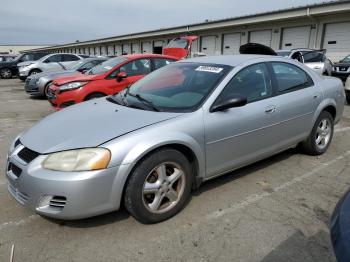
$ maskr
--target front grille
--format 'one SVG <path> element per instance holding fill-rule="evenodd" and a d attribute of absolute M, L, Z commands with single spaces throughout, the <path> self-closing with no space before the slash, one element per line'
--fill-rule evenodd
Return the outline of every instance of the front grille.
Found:
<path fill-rule="evenodd" d="M 18 157 L 25 161 L 27 163 L 29 163 L 34 160 L 34 159 L 40 155 L 40 154 L 34 151 L 29 149 L 30 148 L 24 148 L 18 153 Z"/>
<path fill-rule="evenodd" d="M 66 197 L 62 196 L 54 196 L 50 201 L 49 206 L 54 208 L 63 209 L 65 206 L 67 202 L 67 201 Z"/>
<path fill-rule="evenodd" d="M 21 175 L 22 171 L 23 170 L 15 165 L 16 164 L 10 163 L 8 167 L 8 171 L 12 171 L 13 174 L 17 177 L 19 177 Z"/>

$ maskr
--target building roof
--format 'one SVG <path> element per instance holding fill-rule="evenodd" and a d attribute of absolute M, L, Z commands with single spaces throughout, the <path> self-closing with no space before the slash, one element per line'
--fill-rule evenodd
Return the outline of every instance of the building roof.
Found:
<path fill-rule="evenodd" d="M 71 43 L 53 46 L 37 49 L 38 50 L 66 48 L 70 48 L 94 44 L 98 44 L 119 41 L 126 41 L 132 39 L 173 34 L 182 34 L 191 33 L 191 31 L 195 31 L 206 30 L 221 27 L 237 26 L 268 21 L 273 21 L 284 20 L 297 17 L 310 17 L 332 13 L 336 13 L 350 11 L 350 0 L 338 0 L 336 1 L 331 1 L 308 5 L 299 6 L 285 9 L 282 9 L 247 15 L 221 19 L 215 20 L 210 20 L 203 22 L 165 28 L 161 28 L 152 30 L 109 37 Z"/>

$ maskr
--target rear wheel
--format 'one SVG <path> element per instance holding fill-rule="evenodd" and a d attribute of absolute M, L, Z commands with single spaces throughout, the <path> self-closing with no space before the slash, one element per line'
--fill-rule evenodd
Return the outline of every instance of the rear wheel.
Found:
<path fill-rule="evenodd" d="M 136 219 L 142 223 L 157 223 L 168 219 L 178 213 L 184 206 L 190 195 L 192 183 L 192 178 L 191 165 L 185 156 L 181 153 L 172 149 L 163 149 L 147 157 L 136 167 L 129 180 L 126 186 L 124 202 L 127 209 Z"/>
<path fill-rule="evenodd" d="M 86 101 L 99 98 L 104 97 L 105 95 L 101 93 L 95 93 L 88 95 L 85 100 Z"/>
<path fill-rule="evenodd" d="M 323 111 L 317 119 L 310 135 L 305 141 L 301 143 L 301 147 L 304 152 L 310 155 L 320 155 L 326 152 L 332 140 L 334 128 L 334 120 L 332 115 L 328 111 Z"/>
<path fill-rule="evenodd" d="M 3 68 L 0 70 L 0 74 L 1 78 L 8 79 L 12 78 L 12 71 L 8 68 Z"/>
<path fill-rule="evenodd" d="M 350 103 L 350 91 L 347 91 L 346 94 L 346 100 L 349 105 Z"/>

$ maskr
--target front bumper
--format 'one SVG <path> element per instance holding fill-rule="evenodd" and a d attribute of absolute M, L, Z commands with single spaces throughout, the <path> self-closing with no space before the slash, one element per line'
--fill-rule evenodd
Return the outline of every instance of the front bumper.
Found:
<path fill-rule="evenodd" d="M 27 77 L 29 74 L 30 69 L 26 67 L 20 67 L 18 68 L 19 72 L 19 76 L 22 77 Z"/>
<path fill-rule="evenodd" d="M 40 155 L 28 164 L 16 154 L 24 148 L 20 144 L 8 158 L 6 168 L 6 176 L 9 182 L 8 189 L 12 196 L 21 204 L 39 214 L 50 217 L 67 220 L 86 218 L 119 209 L 120 201 L 122 194 L 122 187 L 118 177 L 118 172 L 122 172 L 127 166 L 118 166 L 96 171 L 74 172 L 61 172 L 42 169 L 41 164 L 45 157 L 44 155 Z"/>
<path fill-rule="evenodd" d="M 83 102 L 83 101 L 81 97 L 83 96 L 79 95 L 79 90 L 80 92 L 81 88 L 73 90 L 63 92 L 59 92 L 59 90 L 58 86 L 53 85 L 49 87 L 48 96 L 48 100 L 55 109 L 56 110 L 60 110 L 67 107 L 78 103 Z"/>

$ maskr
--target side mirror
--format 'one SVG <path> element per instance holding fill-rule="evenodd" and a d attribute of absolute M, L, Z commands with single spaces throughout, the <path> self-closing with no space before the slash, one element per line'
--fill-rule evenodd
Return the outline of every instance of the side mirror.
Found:
<path fill-rule="evenodd" d="M 231 108 L 237 107 L 241 107 L 246 105 L 247 103 L 247 98 L 243 96 L 239 95 L 234 95 L 222 101 L 216 101 L 212 106 L 210 109 L 211 114 L 213 112 L 224 111 Z"/>
<path fill-rule="evenodd" d="M 78 71 L 82 73 L 86 72 L 87 71 L 89 70 L 85 68 L 80 68 L 76 71 Z"/>
<path fill-rule="evenodd" d="M 119 82 L 120 82 L 127 77 L 127 74 L 125 72 L 121 72 L 117 74 L 116 77 L 116 81 Z"/>

